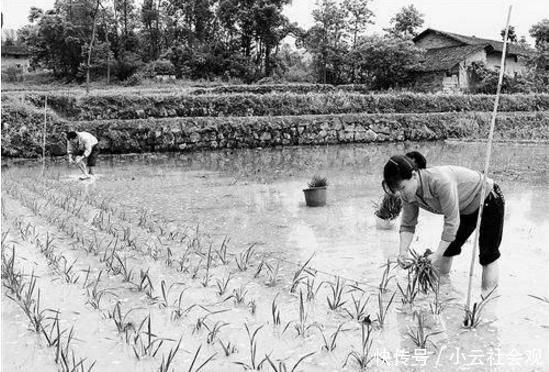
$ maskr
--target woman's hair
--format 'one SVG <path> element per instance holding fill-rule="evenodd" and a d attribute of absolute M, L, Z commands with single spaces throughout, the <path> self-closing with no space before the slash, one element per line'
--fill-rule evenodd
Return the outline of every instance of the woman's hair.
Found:
<path fill-rule="evenodd" d="M 422 154 L 416 151 L 406 153 L 405 155 L 396 155 L 391 157 L 384 167 L 383 180 L 383 186 L 384 188 L 388 187 L 390 191 L 394 190 L 394 187 L 403 180 L 411 179 L 413 172 L 426 168 L 426 159 Z"/>
<path fill-rule="evenodd" d="M 69 139 L 69 140 L 77 138 L 77 136 L 78 136 L 76 131 L 67 131 L 66 134 L 67 139 Z"/>

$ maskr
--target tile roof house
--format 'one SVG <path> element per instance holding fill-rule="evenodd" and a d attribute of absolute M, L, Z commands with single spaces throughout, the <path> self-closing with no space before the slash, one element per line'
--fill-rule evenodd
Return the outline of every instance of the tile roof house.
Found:
<path fill-rule="evenodd" d="M 24 47 L 12 45 L 1 45 L 1 65 L 3 70 L 9 67 L 15 67 L 21 69 L 28 70 L 30 66 L 30 58 L 32 53 Z"/>
<path fill-rule="evenodd" d="M 503 48 L 503 42 L 499 41 L 461 35 L 428 28 L 416 36 L 413 40 L 416 46 L 426 50 L 425 59 L 419 67 L 415 69 L 417 75 L 416 82 L 431 90 L 455 91 L 460 90 L 465 91 L 470 88 L 473 83 L 467 68 L 472 62 L 483 62 L 489 68 L 497 69 L 500 67 Z M 515 43 L 507 43 L 505 66 L 505 73 L 512 75 L 522 73 L 526 71 L 525 57 L 532 53 L 531 49 Z"/>

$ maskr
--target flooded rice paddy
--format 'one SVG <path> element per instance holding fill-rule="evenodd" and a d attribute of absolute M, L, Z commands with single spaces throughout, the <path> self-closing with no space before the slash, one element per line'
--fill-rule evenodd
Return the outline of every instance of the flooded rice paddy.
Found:
<path fill-rule="evenodd" d="M 429 165 L 455 164 L 482 169 L 485 145 L 477 143 L 435 143 L 333 146 L 229 151 L 166 155 L 158 154 L 101 157 L 95 181 L 77 181 L 77 170 L 59 162 L 48 165 L 45 178 L 40 177 L 41 165 L 11 162 L 2 174 L 2 224 L 4 261 L 15 252 L 15 264 L 30 281 L 34 270 L 42 309 L 58 310 L 60 329 L 74 328 L 75 338 L 66 350 L 98 371 L 154 371 L 182 339 L 171 368 L 188 371 L 199 349 L 192 370 L 218 371 L 251 369 L 290 370 L 303 357 L 296 370 L 313 371 L 360 370 L 356 355 L 373 370 L 549 370 L 549 249 L 549 145 L 495 144 L 490 175 L 501 186 L 506 198 L 505 230 L 501 249 L 499 297 L 486 306 L 479 326 L 472 331 L 461 328 L 472 245 L 469 241 L 455 261 L 450 276 L 441 279 L 439 301 L 449 300 L 439 317 L 431 311 L 435 295 L 419 293 L 412 307 L 404 305 L 396 283 L 406 287 L 406 272 L 392 264 L 386 290 L 380 294 L 379 286 L 387 260 L 394 260 L 398 249 L 398 230 L 377 230 L 372 206 L 383 194 L 380 186 L 382 166 L 389 156 L 414 149 L 424 153 Z M 29 321 L 20 307 L 6 297 L 10 292 L 3 287 L 2 331 L 2 366 L 8 370 L 55 370 L 55 348 L 29 329 Z M 418 252 L 437 248 L 443 218 L 422 211 L 413 246 Z M 328 202 L 324 208 L 306 208 L 302 190 L 314 173 L 328 177 Z M 419 327 L 413 310 L 425 319 L 426 332 L 433 332 L 425 350 L 416 346 L 409 335 Z M 476 264 L 472 300 L 479 301 L 481 265 Z M 362 330 L 369 331 L 371 346 L 363 350 Z M 391 303 L 382 325 L 379 319 L 380 298 L 383 310 Z M 370 314 L 371 326 L 356 320 Z M 128 316 L 116 322 L 116 308 Z M 43 322 L 48 333 L 52 329 L 51 320 Z M 252 343 L 246 329 L 257 334 Z M 299 268 L 310 259 L 306 271 Z"/>

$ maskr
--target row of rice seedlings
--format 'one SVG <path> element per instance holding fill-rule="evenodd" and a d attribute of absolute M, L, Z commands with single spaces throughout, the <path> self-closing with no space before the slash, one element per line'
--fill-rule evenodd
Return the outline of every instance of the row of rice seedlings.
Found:
<path fill-rule="evenodd" d="M 36 276 L 32 273 L 28 282 L 23 282 L 23 274 L 19 272 L 17 274 L 14 266 L 15 256 L 15 247 L 10 258 L 2 257 L 2 273 L 3 285 L 10 291 L 5 295 L 14 301 L 23 311 L 29 320 L 31 325 L 30 329 L 36 333 L 43 334 L 49 346 L 56 346 L 56 356 L 55 361 L 59 366 L 61 371 L 91 371 L 97 362 L 93 362 L 86 367 L 84 358 L 77 359 L 74 353 L 70 349 L 70 344 L 74 337 L 74 329 L 71 328 L 66 338 L 64 347 L 62 344 L 62 336 L 68 332 L 65 330 L 61 331 L 59 323 L 59 312 L 52 309 L 41 309 L 40 300 L 41 295 L 40 290 L 36 285 Z M 47 327 L 46 322 L 49 320 L 54 320 L 50 326 L 50 332 L 46 331 Z M 57 331 L 56 337 L 53 337 L 52 327 Z M 47 314 L 55 314 L 54 318 Z M 5 258 L 6 258 L 8 263 L 4 264 Z"/>
<path fill-rule="evenodd" d="M 310 357 L 315 354 L 315 352 L 311 352 L 299 358 L 296 363 L 295 362 L 291 368 L 289 368 L 291 367 L 285 363 L 287 362 L 280 360 L 278 360 L 278 364 L 272 361 L 269 355 L 265 355 L 265 359 L 269 364 L 273 370 L 275 372 L 283 372 L 292 371 L 292 372 L 296 371 L 299 365 L 306 359 Z"/>
<path fill-rule="evenodd" d="M 337 345 L 337 338 L 342 331 L 343 324 L 341 323 L 333 333 L 327 337 L 326 337 L 321 326 L 317 326 L 320 332 L 323 339 L 323 345 L 320 349 L 328 352 L 332 352 L 336 349 Z"/>
<path fill-rule="evenodd" d="M 253 243 L 244 251 L 235 257 L 235 261 L 237 266 L 240 271 L 245 271 L 247 270 L 250 263 L 250 261 L 251 255 L 256 244 L 257 243 Z"/>
<path fill-rule="evenodd" d="M 296 272 L 295 271 L 294 275 L 292 279 L 292 283 L 290 289 L 290 293 L 295 293 L 295 290 L 296 292 L 298 286 L 310 276 L 315 276 L 315 274 L 312 270 L 308 268 L 309 263 L 310 263 L 314 256 L 314 254 L 307 260 L 306 260 L 304 264 L 300 266 Z"/>
<path fill-rule="evenodd" d="M 337 275 L 335 283 L 328 282 L 328 286 L 330 287 L 330 294 L 326 298 L 329 309 L 333 311 L 336 311 L 344 306 L 346 302 L 343 298 L 343 294 L 345 287 L 345 282 L 341 280 Z"/>
<path fill-rule="evenodd" d="M 424 321 L 424 315 L 419 313 L 416 310 L 413 317 L 417 319 L 418 324 L 417 328 L 408 327 L 407 335 L 408 335 L 418 349 L 426 349 L 429 343 L 435 347 L 435 349 L 438 349 L 436 345 L 433 341 L 429 339 L 432 336 L 442 333 L 444 331 L 427 332 L 425 328 Z"/>

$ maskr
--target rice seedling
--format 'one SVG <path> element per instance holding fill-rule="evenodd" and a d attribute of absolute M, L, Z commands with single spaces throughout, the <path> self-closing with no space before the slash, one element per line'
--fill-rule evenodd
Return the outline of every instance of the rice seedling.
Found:
<path fill-rule="evenodd" d="M 179 320 L 188 314 L 193 308 L 197 306 L 196 304 L 191 305 L 187 307 L 186 308 L 182 306 L 182 301 L 183 295 L 186 290 L 187 289 L 183 289 L 180 293 L 177 300 L 176 300 L 172 306 L 173 308 L 171 313 L 171 317 L 172 321 Z"/>
<path fill-rule="evenodd" d="M 499 297 L 499 295 L 494 295 L 497 288 L 496 286 L 485 296 L 481 296 L 481 302 L 474 302 L 472 309 L 465 308 L 465 317 L 463 323 L 463 328 L 468 329 L 473 329 L 477 327 L 480 323 L 483 311 L 487 303 L 492 301 Z"/>
<path fill-rule="evenodd" d="M 407 284 L 405 289 L 403 289 L 399 282 L 397 286 L 402 296 L 401 301 L 403 305 L 412 306 L 419 292 L 419 288 L 417 286 L 417 276 L 412 277 L 411 271 L 408 271 L 407 276 Z"/>
<path fill-rule="evenodd" d="M 428 256 L 433 253 L 428 248 L 422 256 L 410 248 L 411 257 L 406 259 L 403 265 L 403 268 L 411 271 L 414 277 L 417 277 L 417 282 L 421 291 L 426 294 L 429 289 L 436 290 L 436 286 L 439 279 L 438 271 Z"/>
<path fill-rule="evenodd" d="M 219 249 L 217 249 L 215 253 L 223 265 L 228 265 L 230 261 L 229 260 L 227 256 L 227 245 L 229 240 L 227 235 L 226 235 Z"/>
<path fill-rule="evenodd" d="M 206 329 L 207 329 L 208 333 L 206 338 L 206 342 L 207 344 L 211 344 L 215 343 L 216 340 L 219 333 L 221 329 L 222 328 L 230 324 L 228 323 L 219 321 L 214 324 L 214 325 L 210 327 L 205 323 L 203 324 Z"/>
<path fill-rule="evenodd" d="M 249 341 L 250 363 L 242 362 L 235 362 L 235 364 L 242 366 L 244 369 L 249 370 L 259 371 L 266 359 L 259 361 L 257 359 L 257 335 L 259 331 L 264 327 L 260 326 L 252 332 L 250 330 L 247 323 L 245 323 L 245 328 L 248 335 Z"/>
<path fill-rule="evenodd" d="M 212 261 L 212 257 L 211 253 L 212 249 L 212 244 L 209 245 L 208 253 L 206 261 L 206 269 L 204 277 L 201 283 L 203 287 L 207 287 L 209 284 L 210 269 Z"/>
<path fill-rule="evenodd" d="M 169 294 L 170 292 L 174 287 L 184 285 L 184 283 L 172 283 L 168 288 L 165 281 L 161 279 L 161 297 L 159 303 L 159 307 L 162 308 L 166 308 L 170 306 L 169 301 Z M 185 289 L 180 293 L 180 296 L 184 293 Z"/>
<path fill-rule="evenodd" d="M 189 367 L 188 372 L 198 372 L 201 370 L 209 363 L 214 359 L 217 354 L 215 353 L 211 355 L 201 364 L 195 369 L 194 366 L 196 362 L 198 359 L 201 349 L 202 345 L 200 345 L 196 351 L 190 366 Z"/>
<path fill-rule="evenodd" d="M 93 285 L 90 290 L 90 287 L 86 288 L 87 293 L 87 297 L 86 303 L 93 307 L 92 308 L 97 310 L 100 309 L 100 302 L 102 298 L 105 294 L 112 294 L 112 292 L 106 289 L 98 290 L 98 286 L 100 282 L 102 272 L 101 270 L 93 283 Z"/>
<path fill-rule="evenodd" d="M 310 357 L 316 353 L 314 352 L 305 355 L 300 358 L 291 368 L 283 361 L 279 360 L 277 365 L 270 359 L 268 355 L 265 355 L 265 359 L 273 370 L 275 372 L 286 372 L 288 371 L 295 372 L 299 366 L 306 358 Z"/>
<path fill-rule="evenodd" d="M 271 313 L 273 324 L 273 326 L 278 326 L 281 324 L 281 320 L 280 311 L 278 307 L 278 305 L 276 301 L 278 297 L 279 293 L 276 294 L 274 298 L 271 305 Z"/>
<path fill-rule="evenodd" d="M 317 326 L 321 334 L 324 343 L 321 349 L 327 352 L 331 352 L 335 350 L 337 346 L 336 341 L 337 343 L 337 338 L 340 333 L 342 330 L 343 324 L 339 324 L 335 332 L 334 332 L 328 337 L 325 335 L 321 326 Z"/>
<path fill-rule="evenodd" d="M 228 357 L 233 354 L 237 352 L 237 349 L 235 345 L 234 345 L 229 341 L 226 343 L 225 343 L 220 339 L 219 338 L 218 342 L 222 348 L 224 353 L 226 357 Z"/>
<path fill-rule="evenodd" d="M 383 299 L 381 291 L 379 292 L 378 293 L 378 308 L 377 319 L 376 319 L 380 327 L 383 327 L 385 322 L 388 311 L 393 301 L 396 294 L 396 292 L 393 292 L 393 294 L 388 302 L 386 306 L 384 306 L 383 301 Z"/>
<path fill-rule="evenodd" d="M 437 282 L 437 286 L 435 292 L 435 297 L 432 303 L 429 304 L 430 309 L 432 314 L 437 315 L 441 314 L 451 303 L 455 298 L 449 298 L 444 300 L 440 300 L 439 295 L 440 297 L 440 282 Z"/>
<path fill-rule="evenodd" d="M 169 267 L 171 267 L 174 261 L 172 250 L 171 251 L 170 247 L 167 247 L 167 252 L 166 265 Z"/>
<path fill-rule="evenodd" d="M 59 257 L 62 259 L 63 263 L 61 270 L 62 275 L 66 283 L 71 284 L 76 284 L 80 278 L 79 274 L 77 274 L 73 271 L 75 263 L 78 262 L 76 258 L 69 266 L 67 259 L 63 256 Z"/>
<path fill-rule="evenodd" d="M 424 316 L 416 311 L 414 313 L 414 317 L 417 318 L 418 324 L 417 328 L 413 329 L 409 326 L 408 329 L 407 334 L 416 346 L 420 349 L 426 349 L 428 343 L 432 344 L 437 350 L 436 344 L 433 341 L 429 339 L 430 337 L 443 332 L 444 331 L 426 332 L 424 324 Z"/>
<path fill-rule="evenodd" d="M 175 348 L 170 349 L 169 353 L 168 353 L 167 357 L 162 356 L 162 358 L 161 363 L 159 367 L 158 372 L 170 372 L 170 367 L 172 364 L 175 357 L 179 350 L 181 343 L 182 339 L 180 338 Z"/>
<path fill-rule="evenodd" d="M 58 364 L 60 364 L 60 372 L 78 372 L 76 371 L 84 372 L 91 372 L 96 363 L 96 360 L 86 367 L 85 366 L 86 358 L 79 358 L 78 362 L 75 355 L 73 351 L 71 357 L 71 352 L 61 352 L 60 358 Z"/>
<path fill-rule="evenodd" d="M 253 277 L 256 278 L 258 278 L 262 271 L 264 266 L 266 265 L 266 263 L 263 258 L 257 268 Z"/>
<path fill-rule="evenodd" d="M 217 279 L 216 282 L 217 289 L 216 293 L 220 296 L 224 296 L 227 290 L 229 283 L 231 279 L 231 274 L 230 272 L 221 280 Z"/>
<path fill-rule="evenodd" d="M 138 282 L 136 283 L 132 283 L 135 287 L 136 291 L 143 292 L 148 295 L 153 293 L 154 289 L 152 282 L 149 275 L 149 268 L 146 270 L 140 269 L 139 278 Z"/>
<path fill-rule="evenodd" d="M 369 315 L 367 312 L 366 307 L 369 301 L 370 296 L 364 298 L 364 295 L 357 299 L 354 295 L 351 295 L 352 305 L 351 309 L 344 308 L 345 312 L 348 314 L 349 318 L 357 321 L 362 322 L 365 318 L 365 317 Z"/>
<path fill-rule="evenodd" d="M 272 266 L 266 263 L 266 266 L 268 274 L 268 278 L 266 284 L 269 287 L 274 287 L 277 285 L 279 278 L 280 265 L 280 261 L 277 260 L 276 265 L 277 266 Z"/>
<path fill-rule="evenodd" d="M 314 322 L 310 324 L 308 322 L 308 316 L 304 305 L 303 294 L 300 290 L 299 313 L 299 317 L 298 321 L 292 321 L 288 322 L 282 333 L 283 335 L 290 325 L 293 325 L 294 329 L 298 336 L 305 338 L 308 330 L 315 326 Z"/>
<path fill-rule="evenodd" d="M 197 279 L 199 271 L 201 267 L 202 262 L 202 258 L 200 258 L 199 262 L 197 264 L 193 269 L 192 272 L 191 277 L 193 280 Z"/>
<path fill-rule="evenodd" d="M 137 329 L 134 337 L 133 342 L 132 348 L 137 359 L 140 360 L 146 357 L 155 357 L 158 352 L 160 348 L 166 340 L 173 341 L 173 340 L 162 338 L 157 337 L 152 331 L 152 322 L 150 313 L 141 323 Z M 144 332 L 141 331 L 146 323 L 146 328 Z"/>
<path fill-rule="evenodd" d="M 328 282 L 328 286 L 330 287 L 330 292 L 331 296 L 327 296 L 327 300 L 328 306 L 330 310 L 335 311 L 339 309 L 347 303 L 343 299 L 343 294 L 345 286 L 345 283 L 341 281 L 339 275 L 336 279 L 336 284 Z"/>
<path fill-rule="evenodd" d="M 252 243 L 243 253 L 242 251 L 239 255 L 235 257 L 235 261 L 237 266 L 240 271 L 246 271 L 249 265 L 250 261 L 251 255 L 256 244 L 257 243 Z"/>
<path fill-rule="evenodd" d="M 301 282 L 306 280 L 307 279 L 309 275 L 314 276 L 316 275 L 307 267 L 310 262 L 314 256 L 314 253 L 304 264 L 300 266 L 296 272 L 295 272 L 292 280 L 292 284 L 290 288 L 290 293 L 294 293 Z"/>
<path fill-rule="evenodd" d="M 129 269 L 127 262 L 127 257 L 125 256 L 123 260 L 117 253 L 113 252 L 113 258 L 118 262 L 118 266 L 114 269 L 113 267 L 113 274 L 117 275 L 121 275 L 123 281 L 126 282 L 131 283 L 134 275 L 133 270 L 134 269 Z"/>
<path fill-rule="evenodd" d="M 122 315 L 121 304 L 119 301 L 117 301 L 112 311 L 107 311 L 107 319 L 112 319 L 116 327 L 117 331 L 121 334 L 127 334 L 128 331 L 135 331 L 136 329 L 135 324 L 127 319 L 130 313 L 139 309 L 140 308 L 134 308 L 129 310 Z"/>
<path fill-rule="evenodd" d="M 257 305 L 255 300 L 252 300 L 248 302 L 248 308 L 250 309 L 250 313 L 253 315 L 255 315 L 257 310 Z"/>
<path fill-rule="evenodd" d="M 245 303 L 246 298 L 246 294 L 249 292 L 246 290 L 244 285 L 243 285 L 238 288 L 234 289 L 232 294 L 225 299 L 224 301 L 226 301 L 232 298 L 236 306 L 240 305 Z"/>
<path fill-rule="evenodd" d="M 306 283 L 306 298 L 308 302 L 310 302 L 314 301 L 319 291 L 325 283 L 326 282 L 322 281 L 315 288 L 315 284 L 316 278 L 314 277 L 307 277 Z"/>
<path fill-rule="evenodd" d="M 372 351 L 373 338 L 372 329 L 372 323 L 368 315 L 361 323 L 361 337 L 360 350 L 358 351 L 355 350 L 350 352 L 347 356 L 342 368 L 344 368 L 352 361 L 358 366 L 361 371 L 366 370 L 374 358 Z"/>
<path fill-rule="evenodd" d="M 379 288 L 381 292 L 385 292 L 387 289 L 389 282 L 396 276 L 394 275 L 390 275 L 390 273 L 391 269 L 392 269 L 390 260 L 388 259 L 386 264 L 381 267 L 384 267 L 384 269 L 381 280 L 379 286 Z"/>
<path fill-rule="evenodd" d="M 58 350 L 61 346 L 61 337 L 65 331 L 60 331 L 59 320 L 59 313 L 57 310 L 55 317 L 50 325 L 50 329 L 47 333 L 45 327 L 41 330 L 46 340 L 47 345 L 50 347 L 56 347 Z"/>

